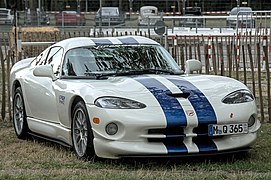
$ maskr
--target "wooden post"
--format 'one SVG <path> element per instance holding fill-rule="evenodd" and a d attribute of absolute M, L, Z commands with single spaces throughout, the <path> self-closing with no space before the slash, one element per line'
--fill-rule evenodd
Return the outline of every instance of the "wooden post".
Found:
<path fill-rule="evenodd" d="M 246 68 L 246 62 L 245 49 L 244 45 L 240 46 L 242 47 L 242 57 L 243 55 L 242 59 L 243 57 L 243 62 L 244 76 L 244 84 L 247 85 L 247 81 Z"/>
<path fill-rule="evenodd" d="M 184 41 L 185 55 L 185 62 L 188 58 L 188 54 L 187 47 L 187 39 L 185 35 L 184 37 Z"/>
<path fill-rule="evenodd" d="M 189 51 L 189 59 L 192 59 L 192 46 L 191 35 L 188 40 L 189 40 L 189 47 L 188 45 Z"/>
<path fill-rule="evenodd" d="M 260 109 L 260 114 L 261 122 L 264 122 L 264 113 L 263 98 L 262 94 L 261 75 L 261 66 L 260 51 L 260 44 L 259 41 L 256 45 L 257 60 L 258 68 L 258 87 L 259 93 Z"/>
<path fill-rule="evenodd" d="M 253 95 L 255 96 L 256 94 L 255 79 L 254 65 L 253 60 L 251 45 L 249 44 L 247 44 L 247 49 L 249 57 L 250 66 L 251 70 L 252 82 Z"/>
<path fill-rule="evenodd" d="M 5 115 L 6 99 L 6 90 L 5 92 L 6 88 L 5 84 L 6 77 L 6 73 L 5 69 L 4 58 L 2 50 L 0 48 L 0 57 L 2 72 L 2 98 L 1 113 L 2 120 L 5 120 L 5 117 L 6 113 Z"/>
<path fill-rule="evenodd" d="M 223 41 L 219 42 L 218 47 L 219 51 L 219 55 L 220 59 L 219 59 L 221 67 L 221 74 L 219 75 L 224 76 L 225 74 L 224 70 L 225 71 L 224 67 L 223 52 L 223 46 L 222 42 Z"/>
<path fill-rule="evenodd" d="M 181 69 L 184 70 L 185 70 L 185 65 L 184 52 L 184 47 L 182 44 L 180 48 L 180 53 L 181 65 Z"/>
<path fill-rule="evenodd" d="M 11 60 L 10 62 L 11 57 L 10 59 L 11 55 L 9 50 L 8 52 L 7 57 L 7 71 L 6 69 L 7 77 L 7 93 L 8 99 L 7 97 L 8 103 L 7 101 L 8 105 L 7 103 L 9 118 L 11 121 L 12 117 L 12 112 L 11 112 L 12 110 L 11 105 L 11 101 L 9 97 L 11 96 L 10 87 L 10 66 Z"/>
<path fill-rule="evenodd" d="M 197 48 L 198 54 L 197 52 L 198 56 L 198 60 L 201 61 L 202 61 L 201 58 L 201 51 L 200 46 L 201 48 L 200 42 L 200 38 L 201 37 L 197 36 L 198 37 Z M 202 72 L 202 68 L 199 73 L 201 74 Z"/>
<path fill-rule="evenodd" d="M 267 36 L 264 36 L 263 39 L 263 48 L 265 60 L 266 66 L 266 70 L 267 86 L 268 106 L 268 122 L 271 122 L 271 97 L 270 86 L 271 88 L 270 83 L 270 74 L 268 53 L 268 43 Z"/>
<path fill-rule="evenodd" d="M 227 62 L 228 60 L 228 65 L 229 77 L 233 76 L 232 75 L 232 57 L 231 48 L 231 43 L 233 42 L 229 42 L 230 44 L 227 44 L 227 59 L 228 57 Z"/>
<path fill-rule="evenodd" d="M 208 44 L 205 44 L 204 47 L 205 61 L 205 73 L 208 74 L 209 74 L 209 59 L 208 48 Z"/>
<path fill-rule="evenodd" d="M 217 74 L 217 66 L 216 55 L 216 51 L 214 42 L 212 39 L 212 57 L 213 69 L 216 76 Z"/>

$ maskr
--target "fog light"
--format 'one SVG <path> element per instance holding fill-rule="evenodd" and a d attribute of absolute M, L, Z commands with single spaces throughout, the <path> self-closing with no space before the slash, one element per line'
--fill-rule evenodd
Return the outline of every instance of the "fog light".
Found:
<path fill-rule="evenodd" d="M 116 134 L 118 130 L 118 126 L 114 123 L 109 123 L 105 128 L 106 132 L 108 135 L 112 135 Z"/>
<path fill-rule="evenodd" d="M 250 117 L 248 121 L 248 126 L 250 127 L 254 125 L 256 121 L 255 117 L 253 115 L 251 116 Z"/>

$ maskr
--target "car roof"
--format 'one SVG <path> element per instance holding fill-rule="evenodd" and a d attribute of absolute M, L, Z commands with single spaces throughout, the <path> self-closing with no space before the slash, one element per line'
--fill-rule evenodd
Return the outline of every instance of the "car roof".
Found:
<path fill-rule="evenodd" d="M 102 7 L 102 9 L 120 9 L 117 7 Z"/>
<path fill-rule="evenodd" d="M 138 45 L 143 44 L 154 45 L 158 45 L 160 44 L 151 39 L 145 37 L 139 36 L 123 36 L 119 37 L 104 37 L 100 38 L 84 37 L 80 37 L 70 38 L 59 42 L 54 45 L 55 46 L 60 46 L 67 50 L 78 47 L 90 46 L 103 45 Z"/>
<path fill-rule="evenodd" d="M 158 8 L 154 6 L 143 6 L 139 9 L 142 10 L 149 9 L 153 9 L 157 10 Z"/>
<path fill-rule="evenodd" d="M 244 10 L 247 11 L 247 10 L 251 11 L 253 9 L 250 7 L 235 7 L 231 10 L 236 10 L 236 9 L 244 11 Z"/>

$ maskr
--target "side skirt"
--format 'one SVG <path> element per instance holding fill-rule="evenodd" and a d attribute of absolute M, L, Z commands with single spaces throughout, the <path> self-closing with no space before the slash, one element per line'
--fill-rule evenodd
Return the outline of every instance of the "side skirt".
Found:
<path fill-rule="evenodd" d="M 45 139 L 47 139 L 51 141 L 56 142 L 60 144 L 65 144 L 69 146 L 72 146 L 71 134 L 71 130 L 69 128 L 65 127 L 60 124 L 46 121 L 41 120 L 30 117 L 27 117 L 28 126 L 30 130 L 29 134 Z"/>

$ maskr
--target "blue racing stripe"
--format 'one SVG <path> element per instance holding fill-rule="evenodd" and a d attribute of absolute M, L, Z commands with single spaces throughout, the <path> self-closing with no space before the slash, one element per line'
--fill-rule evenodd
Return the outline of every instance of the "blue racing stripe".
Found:
<path fill-rule="evenodd" d="M 187 120 L 184 111 L 176 98 L 166 95 L 169 93 L 171 94 L 170 90 L 161 83 L 155 79 L 154 78 L 146 77 L 135 77 L 134 79 L 139 82 L 147 88 L 153 95 L 157 100 L 162 108 L 166 118 L 167 124 L 167 128 L 174 127 L 179 127 L 180 129 L 180 133 L 184 133 L 182 131 L 184 130 L 181 128 L 187 126 Z M 186 147 L 183 142 L 184 137 L 176 136 L 175 137 L 172 133 L 168 133 L 166 137 L 165 141 L 163 142 L 167 149 L 168 154 L 188 153 L 188 151 Z"/>
<path fill-rule="evenodd" d="M 113 44 L 110 40 L 106 39 L 90 39 L 97 45 L 109 45 Z"/>
<path fill-rule="evenodd" d="M 173 143 L 168 143 L 166 142 L 164 143 L 168 151 L 168 154 L 175 155 L 173 154 L 188 153 L 188 149 L 186 147 L 183 142 L 183 140 L 180 140 L 180 141 Z"/>
<path fill-rule="evenodd" d="M 139 42 L 135 39 L 132 37 L 126 37 L 124 38 L 119 38 L 118 40 L 122 42 L 124 44 L 139 44 Z"/>
<path fill-rule="evenodd" d="M 216 144 L 211 140 L 213 139 L 208 138 L 204 137 L 206 138 L 199 137 L 195 137 L 193 140 L 194 142 L 197 146 L 199 150 L 199 152 L 204 153 L 204 152 L 208 152 L 217 151 L 217 148 Z"/>
<path fill-rule="evenodd" d="M 167 93 L 171 93 L 170 90 L 161 83 L 155 79 L 154 78 L 146 77 L 135 77 L 134 79 L 139 82 L 143 85 L 152 93 L 159 103 L 165 114 L 167 123 L 167 127 L 173 127 L 178 126 L 183 127 L 187 126 L 187 120 L 183 109 L 176 98 L 167 95 Z"/>
<path fill-rule="evenodd" d="M 214 110 L 212 106 L 204 94 L 196 87 L 191 83 L 184 79 L 179 77 L 175 77 L 177 78 L 166 78 L 178 87 L 182 92 L 186 93 L 190 93 L 190 95 L 188 98 L 195 110 L 197 115 L 199 125 L 208 124 L 216 124 L 217 122 L 217 118 Z"/>

